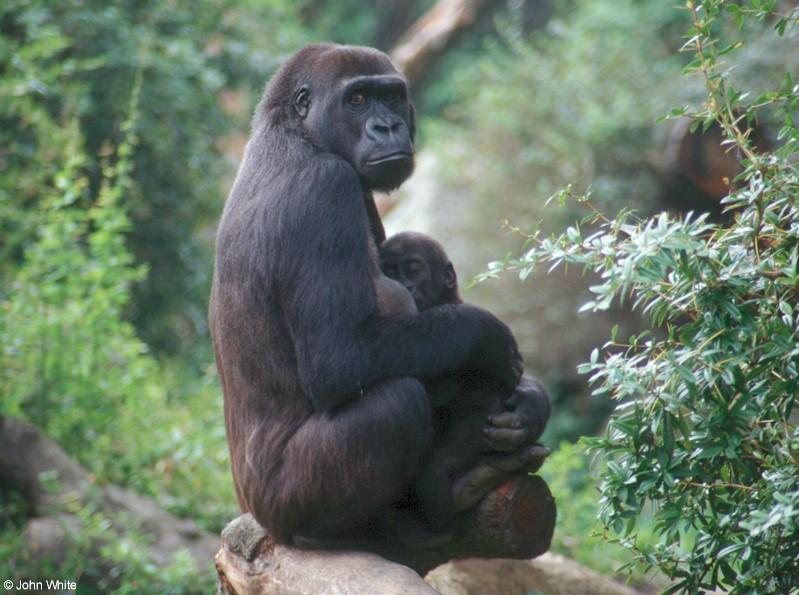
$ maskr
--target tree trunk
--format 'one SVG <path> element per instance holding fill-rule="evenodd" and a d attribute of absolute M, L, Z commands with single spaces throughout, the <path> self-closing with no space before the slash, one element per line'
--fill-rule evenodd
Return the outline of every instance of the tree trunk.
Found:
<path fill-rule="evenodd" d="M 435 5 L 419 18 L 397 43 L 390 53 L 392 60 L 411 83 L 419 80 L 431 61 L 445 51 L 457 33 L 471 26 L 482 12 L 497 2 L 493 0 L 439 0 Z"/>

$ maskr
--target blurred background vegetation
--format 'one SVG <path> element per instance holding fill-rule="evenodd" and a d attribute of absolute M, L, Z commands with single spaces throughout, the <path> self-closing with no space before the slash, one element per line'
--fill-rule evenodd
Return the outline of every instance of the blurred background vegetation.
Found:
<path fill-rule="evenodd" d="M 0 414 L 28 418 L 88 470 L 97 485 L 114 484 L 151 498 L 165 510 L 215 534 L 238 513 L 228 467 L 221 403 L 205 319 L 212 262 L 214 230 L 247 135 L 249 118 L 265 82 L 281 61 L 305 43 L 324 40 L 371 45 L 389 52 L 434 1 L 214 0 L 151 2 L 78 0 L 6 0 L 0 12 Z M 547 207 L 545 199 L 567 184 L 592 191 L 594 204 L 610 215 L 629 207 L 644 215 L 663 210 L 700 210 L 720 219 L 718 178 L 737 173 L 711 136 L 691 132 L 679 120 L 657 123 L 672 108 L 704 97 L 703 84 L 680 76 L 688 58 L 678 52 L 689 21 L 686 11 L 661 0 L 505 0 L 482 3 L 476 18 L 455 35 L 412 83 L 420 120 L 418 172 L 396 196 L 381 200 L 388 232 L 412 229 L 433 233 L 447 247 L 463 282 L 484 270 L 488 261 L 518 249 L 522 241 L 502 224 L 556 230 L 580 216 L 566 208 Z M 522 344 L 528 370 L 542 379 L 554 395 L 554 415 L 543 441 L 553 447 L 564 444 L 544 470 L 561 507 L 555 549 L 610 574 L 630 558 L 591 535 L 596 523 L 596 487 L 578 437 L 601 430 L 612 407 L 610 400 L 592 396 L 576 368 L 617 324 L 627 333 L 642 327 L 637 315 L 619 307 L 591 317 L 576 312 L 588 298 L 585 280 L 577 270 L 546 276 L 535 272 L 524 285 L 508 277 L 466 289 L 463 299 L 489 308 L 510 324 Z M 84 592 L 208 592 L 211 588 L 210 565 L 195 572 L 188 558 L 179 558 L 165 572 L 149 552 L 141 529 L 83 501 L 74 512 L 84 522 L 57 565 L 63 575 L 78 579 Z M 748 23 L 735 77 L 747 88 L 764 89 L 792 69 L 796 75 L 799 38 L 795 31 L 779 41 L 767 20 Z M 23 494 L 0 484 L 0 575 L 42 577 L 43 561 L 24 547 L 29 511 Z M 767 147 L 775 135 L 766 115 L 757 125 L 758 141 Z M 96 541 L 126 544 L 124 548 L 94 547 Z"/>

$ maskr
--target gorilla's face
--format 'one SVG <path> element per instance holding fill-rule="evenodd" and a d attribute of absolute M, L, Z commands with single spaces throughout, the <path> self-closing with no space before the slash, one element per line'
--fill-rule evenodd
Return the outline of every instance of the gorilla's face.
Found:
<path fill-rule="evenodd" d="M 412 296 L 418 310 L 423 311 L 435 306 L 453 302 L 458 281 L 453 266 L 442 252 L 423 242 L 416 235 L 402 234 L 386 241 L 380 248 L 380 268 L 386 276 L 402 284 Z"/>
<path fill-rule="evenodd" d="M 408 100 L 406 82 L 396 73 L 354 76 L 345 78 L 314 92 L 307 84 L 295 96 L 295 107 L 301 115 L 304 109 L 305 128 L 323 149 L 342 156 L 355 168 L 367 188 L 377 190 L 390 190 L 396 188 L 412 173 L 414 165 L 413 124 L 413 109 Z"/>

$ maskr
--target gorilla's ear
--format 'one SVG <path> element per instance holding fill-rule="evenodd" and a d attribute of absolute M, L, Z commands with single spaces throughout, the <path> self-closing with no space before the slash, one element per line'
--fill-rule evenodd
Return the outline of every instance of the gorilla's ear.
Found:
<path fill-rule="evenodd" d="M 445 266 L 443 275 L 445 286 L 449 289 L 453 289 L 457 287 L 457 277 L 452 263 L 448 262 Z"/>
<path fill-rule="evenodd" d="M 311 92 L 307 85 L 304 85 L 295 92 L 292 102 L 293 108 L 300 118 L 303 119 L 307 116 L 309 110 L 311 99 Z"/>
<path fill-rule="evenodd" d="M 410 138 L 412 142 L 415 142 L 415 134 L 416 130 L 415 117 L 415 109 L 412 103 L 409 103 L 409 124 L 408 122 Z"/>

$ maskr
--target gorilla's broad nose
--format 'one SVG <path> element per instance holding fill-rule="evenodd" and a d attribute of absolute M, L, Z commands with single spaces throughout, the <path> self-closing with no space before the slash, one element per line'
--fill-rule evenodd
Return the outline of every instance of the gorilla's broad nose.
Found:
<path fill-rule="evenodd" d="M 405 123 L 399 117 L 373 117 L 368 120 L 366 124 L 366 131 L 370 138 L 375 140 L 388 138 L 395 134 L 399 133 Z"/>

